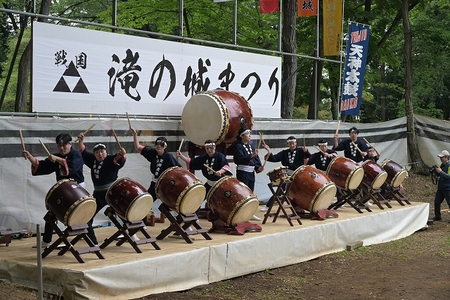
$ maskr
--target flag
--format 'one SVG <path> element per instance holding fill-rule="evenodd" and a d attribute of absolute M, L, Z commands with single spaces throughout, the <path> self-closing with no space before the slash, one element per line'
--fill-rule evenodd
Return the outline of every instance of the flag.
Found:
<path fill-rule="evenodd" d="M 349 115 L 359 115 L 360 107 L 362 100 L 362 94 L 365 74 L 365 70 L 369 44 L 370 28 L 363 25 L 350 24 L 349 28 L 345 63 L 344 68 L 342 94 L 341 106 L 340 110 L 342 114 Z"/>
<path fill-rule="evenodd" d="M 278 0 L 260 0 L 260 12 L 261 14 L 277 12 L 279 11 L 279 5 Z"/>
<path fill-rule="evenodd" d="M 231 1 L 233 0 L 213 0 L 214 3 L 227 2 Z"/>
<path fill-rule="evenodd" d="M 324 56 L 339 56 L 340 54 L 341 35 L 342 27 L 342 0 L 323 0 L 323 46 Z"/>
<path fill-rule="evenodd" d="M 303 17 L 316 16 L 317 14 L 317 0 L 298 0 L 298 17 Z"/>

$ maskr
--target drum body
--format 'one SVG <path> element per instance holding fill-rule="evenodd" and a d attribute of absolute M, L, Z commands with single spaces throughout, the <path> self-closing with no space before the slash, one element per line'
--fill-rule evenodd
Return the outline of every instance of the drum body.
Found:
<path fill-rule="evenodd" d="M 259 201 L 250 188 L 236 178 L 231 176 L 227 177 L 223 177 L 216 182 L 209 191 L 207 195 L 207 201 L 208 205 L 219 218 L 230 226 L 236 226 L 237 224 L 244 223 L 250 220 L 255 213 L 259 205 Z"/>
<path fill-rule="evenodd" d="M 196 211 L 201 205 L 205 198 L 206 190 L 202 182 L 192 173 L 180 167 L 175 167 L 169 168 L 160 175 L 156 184 L 155 190 L 159 199 L 173 210 L 184 215 L 195 213 Z"/>
<path fill-rule="evenodd" d="M 97 206 L 95 198 L 89 194 L 87 190 L 80 186 L 77 182 L 72 179 L 64 179 L 57 182 L 47 193 L 45 201 L 46 208 L 52 212 L 60 222 L 67 226 L 86 225 L 90 219 L 94 216 Z"/>
<path fill-rule="evenodd" d="M 153 203 L 153 198 L 141 184 L 127 177 L 123 177 L 118 179 L 111 185 L 107 191 L 105 198 L 106 201 L 113 210 L 122 218 L 130 222 L 141 220 L 148 214 L 152 207 Z"/>
<path fill-rule="evenodd" d="M 387 173 L 388 174 L 386 182 L 391 186 L 393 187 L 397 187 L 401 185 L 404 180 L 407 176 L 407 171 L 402 167 L 398 164 L 392 160 L 388 159 L 387 159 L 385 160 L 384 160 L 381 166 Z"/>
<path fill-rule="evenodd" d="M 348 158 L 341 156 L 336 156 L 330 163 L 327 169 L 326 173 L 331 180 L 336 184 L 336 186 L 345 190 L 354 190 L 359 186 L 363 179 L 364 175 L 364 171 L 361 166 L 356 163 L 352 160 Z"/>
<path fill-rule="evenodd" d="M 364 175 L 363 182 L 367 185 L 373 189 L 378 189 L 383 185 L 387 178 L 387 172 L 382 169 L 382 167 L 375 162 L 371 160 L 367 160 L 363 162 L 362 166 L 364 171 Z"/>
<path fill-rule="evenodd" d="M 240 128 L 244 127 L 249 129 L 253 129 L 253 116 L 251 108 L 247 100 L 237 93 L 224 90 L 217 89 L 210 91 L 202 92 L 195 95 L 189 99 L 183 109 L 182 118 L 183 130 L 190 141 L 199 146 L 204 146 L 205 141 L 209 139 L 213 140 L 217 144 L 225 142 L 227 147 L 235 141 Z"/>
<path fill-rule="evenodd" d="M 271 182 L 273 186 L 279 186 L 281 183 L 282 182 L 289 177 L 288 174 L 287 169 L 288 171 L 288 167 L 284 166 L 280 167 L 279 167 L 267 173 Z"/>
<path fill-rule="evenodd" d="M 321 171 L 309 165 L 304 165 L 296 169 L 291 176 L 291 182 L 287 190 L 287 196 L 293 200 L 295 204 L 308 211 L 314 213 L 320 210 L 327 209 L 332 203 L 336 194 L 337 189 L 335 184 Z"/>

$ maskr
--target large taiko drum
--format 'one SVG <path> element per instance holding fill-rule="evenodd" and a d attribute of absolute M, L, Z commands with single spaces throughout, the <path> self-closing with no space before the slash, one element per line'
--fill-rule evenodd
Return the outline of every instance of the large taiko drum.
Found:
<path fill-rule="evenodd" d="M 255 213 L 259 205 L 259 201 L 248 186 L 243 183 L 234 177 L 230 176 L 228 177 L 223 177 L 216 182 L 209 191 L 207 195 L 207 203 L 209 207 L 223 222 L 232 227 L 250 220 Z"/>
<path fill-rule="evenodd" d="M 108 189 L 105 198 L 106 201 L 115 212 L 118 215 L 122 218 L 130 222 L 141 220 L 150 212 L 153 204 L 153 198 L 141 184 L 127 177 L 116 179 Z"/>
<path fill-rule="evenodd" d="M 180 167 L 175 166 L 167 169 L 158 178 L 155 189 L 157 195 L 160 200 L 175 211 L 184 215 L 195 213 L 201 205 L 204 200 L 205 200 L 206 190 L 202 182 L 192 173 Z"/>
<path fill-rule="evenodd" d="M 271 182 L 273 186 L 279 186 L 284 180 L 289 178 L 288 173 L 288 167 L 284 166 L 276 168 L 275 169 L 267 173 Z"/>
<path fill-rule="evenodd" d="M 341 156 L 336 156 L 330 163 L 327 168 L 326 173 L 331 180 L 336 184 L 336 186 L 345 190 L 352 190 L 357 189 L 362 181 L 364 176 L 364 172 L 363 168 L 352 160 L 348 158 Z"/>
<path fill-rule="evenodd" d="M 74 226 L 87 224 L 90 219 L 94 216 L 97 206 L 95 198 L 88 193 L 89 192 L 72 179 L 64 179 L 57 182 L 48 192 L 46 196 L 45 203 L 46 208 L 52 212 L 60 222 L 67 226 Z"/>
<path fill-rule="evenodd" d="M 388 159 L 385 159 L 382 164 L 381 166 L 387 173 L 388 174 L 387 178 L 386 183 L 393 187 L 397 187 L 400 186 L 408 174 L 406 170 L 398 164 L 392 160 Z"/>
<path fill-rule="evenodd" d="M 367 185 L 373 189 L 378 189 L 383 185 L 387 178 L 387 172 L 382 169 L 382 167 L 375 162 L 371 160 L 367 160 L 363 162 L 362 166 L 364 171 L 364 175 L 363 182 Z"/>
<path fill-rule="evenodd" d="M 225 142 L 227 147 L 235 141 L 240 128 L 244 127 L 249 129 L 253 129 L 253 116 L 251 108 L 247 100 L 237 93 L 219 89 L 209 91 L 201 92 L 191 97 L 187 102 L 183 109 L 182 116 L 182 124 L 185 134 L 190 141 L 197 145 L 203 146 L 206 140 L 213 140 L 217 144 Z"/>
<path fill-rule="evenodd" d="M 336 194 L 337 189 L 335 184 L 321 171 L 309 165 L 303 165 L 296 169 L 291 176 L 291 182 L 287 189 L 287 196 L 293 200 L 295 204 L 308 211 L 314 213 L 318 212 L 320 210 L 327 209 L 332 203 Z"/>

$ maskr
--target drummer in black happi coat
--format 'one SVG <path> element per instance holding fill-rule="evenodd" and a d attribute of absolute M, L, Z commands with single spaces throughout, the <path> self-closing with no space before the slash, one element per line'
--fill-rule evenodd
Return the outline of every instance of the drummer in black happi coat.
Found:
<path fill-rule="evenodd" d="M 366 143 L 358 139 L 359 131 L 356 127 L 351 127 L 349 130 L 349 134 L 350 138 L 344 140 L 339 143 L 338 133 L 334 135 L 334 146 L 332 149 L 336 151 L 344 151 L 344 156 L 351 159 L 357 163 L 363 162 L 365 156 L 367 156 L 367 150 L 368 148 Z"/>

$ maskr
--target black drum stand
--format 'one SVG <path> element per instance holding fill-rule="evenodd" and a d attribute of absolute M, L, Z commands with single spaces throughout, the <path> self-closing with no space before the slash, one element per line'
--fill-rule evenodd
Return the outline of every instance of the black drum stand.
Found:
<path fill-rule="evenodd" d="M 386 199 L 385 199 L 381 193 L 382 192 L 381 188 L 379 189 L 374 189 L 369 186 L 363 182 L 360 185 L 361 194 L 361 198 L 360 201 L 363 206 L 367 201 L 371 200 L 381 209 L 383 210 L 385 208 L 381 205 L 384 204 L 389 208 L 393 208 L 392 207 Z"/>
<path fill-rule="evenodd" d="M 150 236 L 146 230 L 144 222 L 141 220 L 131 222 L 125 220 L 121 220 L 123 223 L 119 222 L 118 217 L 115 212 L 110 206 L 105 211 L 105 215 L 109 217 L 116 227 L 117 231 L 111 236 L 104 241 L 100 246 L 101 250 L 105 248 L 116 239 L 120 240 L 116 244 L 116 246 L 120 246 L 126 242 L 130 244 L 137 253 L 143 253 L 137 245 L 151 243 L 156 250 L 160 250 L 160 248 L 157 244 L 155 239 Z M 140 239 L 135 241 L 132 237 L 135 233 L 140 232 L 144 235 L 145 239 Z"/>
<path fill-rule="evenodd" d="M 394 187 L 386 183 L 384 183 L 382 187 L 384 194 L 383 192 L 383 197 L 386 199 L 395 199 L 400 205 L 405 206 L 404 202 L 408 204 L 408 206 L 412 204 L 408 201 L 407 197 L 402 194 L 400 186 Z"/>
<path fill-rule="evenodd" d="M 72 253 L 78 261 L 80 263 L 84 263 L 84 261 L 81 257 L 81 254 L 90 253 L 96 254 L 99 259 L 104 259 L 99 247 L 93 243 L 87 234 L 89 232 L 87 231 L 88 225 L 86 224 L 75 226 L 69 226 L 63 231 L 58 227 L 56 223 L 57 219 L 51 211 L 48 211 L 44 217 L 45 221 L 50 224 L 55 232 L 59 237 L 56 241 L 49 246 L 50 247 L 45 248 L 42 254 L 42 258 L 44 258 L 54 250 L 59 250 L 58 255 L 63 256 L 68 250 Z M 89 247 L 87 248 L 77 250 L 74 246 L 81 238 L 85 240 Z M 68 238 L 70 236 L 76 236 L 70 242 Z M 64 246 L 58 246 L 63 242 Z"/>
<path fill-rule="evenodd" d="M 198 217 L 195 213 L 187 215 L 179 214 L 175 217 L 171 214 L 170 209 L 164 202 L 159 207 L 160 212 L 165 215 L 170 222 L 171 223 L 169 227 L 161 231 L 161 233 L 155 239 L 161 240 L 163 239 L 172 232 L 175 231 L 174 235 L 175 237 L 179 236 L 184 239 L 188 243 L 193 243 L 193 238 L 189 237 L 192 235 L 200 234 L 207 240 L 212 240 L 211 236 L 208 234 L 208 230 L 203 228 L 198 221 Z M 196 230 L 188 230 L 192 225 Z"/>
<path fill-rule="evenodd" d="M 284 187 L 288 188 L 287 184 L 289 184 L 287 179 L 283 179 L 279 185 L 273 185 L 273 182 L 268 183 L 268 186 L 273 195 L 274 199 L 268 208 L 267 212 L 265 214 L 262 223 L 264 225 L 269 217 L 273 217 L 273 223 L 275 223 L 281 211 L 291 226 L 294 226 L 292 220 L 296 220 L 301 226 L 302 224 L 300 217 L 292 204 L 290 199 L 287 196 L 285 192 Z M 275 202 L 278 204 L 278 209 L 273 214 L 271 211 Z M 289 209 L 291 213 L 288 212 Z"/>
<path fill-rule="evenodd" d="M 360 190 L 358 189 L 351 190 L 339 189 L 338 194 L 338 198 L 336 202 L 331 204 L 328 208 L 330 210 L 334 209 L 335 210 L 339 208 L 346 203 L 356 210 L 359 214 L 364 212 L 359 208 L 359 206 L 363 206 L 368 212 L 372 212 L 370 208 L 366 206 L 360 201 L 361 197 Z M 339 193 L 340 190 L 340 195 Z"/>

